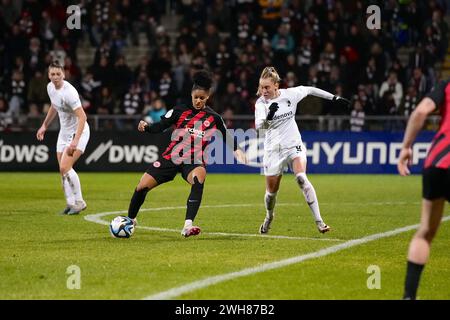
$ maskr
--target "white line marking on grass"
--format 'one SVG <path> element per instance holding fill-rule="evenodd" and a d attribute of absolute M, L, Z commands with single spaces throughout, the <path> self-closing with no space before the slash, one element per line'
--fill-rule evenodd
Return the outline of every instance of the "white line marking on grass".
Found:
<path fill-rule="evenodd" d="M 261 265 L 256 267 L 247 268 L 239 271 L 224 274 L 210 277 L 189 283 L 185 285 L 171 289 L 145 297 L 144 300 L 161 300 L 172 299 L 193 291 L 211 286 L 222 282 L 266 271 L 280 268 L 308 260 L 325 256 L 349 248 L 376 240 L 393 236 L 405 232 L 415 229 L 420 225 L 416 224 L 381 233 L 375 234 L 358 239 L 352 240 L 307 254 L 302 255 Z M 450 220 L 450 216 L 447 216 L 442 219 L 443 222 Z"/>
<path fill-rule="evenodd" d="M 253 234 L 235 233 L 213 232 L 203 232 L 204 235 L 223 236 L 255 237 L 274 239 L 301 240 L 329 241 L 339 242 L 345 240 L 333 238 L 325 238 L 303 237 L 297 237 L 278 235 L 269 235 Z M 109 225 L 109 222 L 101 219 L 101 217 L 109 215 L 117 214 L 118 215 L 127 213 L 127 211 L 112 211 L 110 212 L 105 212 L 96 214 L 92 214 L 84 216 L 84 219 L 88 221 L 104 225 Z M 239 207 L 254 207 L 256 204 L 230 204 L 226 205 L 205 205 L 201 208 L 216 208 Z M 175 232 L 179 233 L 181 231 L 177 229 L 142 226 L 138 225 L 137 228 L 149 230 L 153 231 L 168 232 Z M 157 211 L 168 210 L 185 209 L 185 206 L 177 206 L 175 207 L 164 207 L 156 208 L 142 209 L 139 211 Z M 280 203 L 279 206 L 287 206 L 293 204 L 285 203 Z"/>

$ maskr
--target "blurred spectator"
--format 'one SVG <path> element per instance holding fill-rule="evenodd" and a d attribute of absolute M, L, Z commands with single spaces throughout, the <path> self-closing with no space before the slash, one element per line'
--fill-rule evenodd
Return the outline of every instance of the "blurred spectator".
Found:
<path fill-rule="evenodd" d="M 143 112 L 144 116 L 144 120 L 150 124 L 160 122 L 162 117 L 166 114 L 167 110 L 166 111 L 166 106 L 163 100 L 159 98 L 155 98 L 152 102 Z"/>
<path fill-rule="evenodd" d="M 354 102 L 353 110 L 351 111 L 350 126 L 350 131 L 355 132 L 361 132 L 364 130 L 365 122 L 365 114 L 362 105 L 361 101 L 357 98 Z"/>
<path fill-rule="evenodd" d="M 9 101 L 9 107 L 8 112 L 12 115 L 17 116 L 24 113 L 24 109 L 26 93 L 26 85 L 23 72 L 18 70 L 14 70 L 12 75 L 9 92 L 9 96 L 11 97 Z"/>
<path fill-rule="evenodd" d="M 0 97 L 0 131 L 6 131 L 11 124 L 13 123 L 13 120 L 8 111 L 8 105 L 6 100 L 2 97 Z"/>
<path fill-rule="evenodd" d="M 293 53 L 294 49 L 294 41 L 289 29 L 290 28 L 288 24 L 281 24 L 278 29 L 278 32 L 273 36 L 272 41 L 272 47 L 274 51 L 275 55 L 275 59 L 274 63 L 276 64 L 277 61 L 282 61 L 286 59 L 287 55 Z"/>
<path fill-rule="evenodd" d="M 50 53 L 51 56 L 53 61 L 57 61 L 60 65 L 64 65 L 64 61 L 66 57 L 66 53 L 64 49 L 61 45 L 58 39 L 53 42 L 53 47 Z"/>
<path fill-rule="evenodd" d="M 232 108 L 228 107 L 227 106 L 221 115 L 224 120 L 226 128 L 231 129 L 235 129 L 233 120 L 234 116 L 234 112 L 233 112 Z"/>
<path fill-rule="evenodd" d="M 133 84 L 125 95 L 123 99 L 122 108 L 122 112 L 127 115 L 135 115 L 141 113 L 142 103 L 140 95 L 140 91 L 137 85 Z"/>
<path fill-rule="evenodd" d="M 20 16 L 21 6 L 19 1 L 6 0 L 2 0 L 1 2 L 0 11 L 0 15 L 2 16 L 5 23 L 7 27 L 11 28 Z"/>
<path fill-rule="evenodd" d="M 100 94 L 94 103 L 94 108 L 96 109 L 96 113 L 99 114 L 113 114 L 114 112 L 115 106 L 113 97 L 109 88 L 105 86 L 101 88 Z"/>
<path fill-rule="evenodd" d="M 214 0 L 212 5 L 209 10 L 208 16 L 209 22 L 217 27 L 219 31 L 223 32 L 227 32 L 231 27 L 232 16 L 229 6 L 224 4 L 224 0 Z"/>
<path fill-rule="evenodd" d="M 93 74 L 90 72 L 86 72 L 82 80 L 81 85 L 80 95 L 91 104 L 87 105 L 86 106 L 85 111 L 89 113 L 95 113 L 95 108 L 93 108 L 93 104 L 94 102 L 97 98 L 97 91 L 100 86 L 101 86 L 101 82 L 99 81 L 94 80 Z"/>
<path fill-rule="evenodd" d="M 42 114 L 41 113 L 38 106 L 35 104 L 30 104 L 29 106 L 29 110 L 27 114 L 28 117 L 38 117 Z"/>
<path fill-rule="evenodd" d="M 131 84 L 133 79 L 133 75 L 131 70 L 127 64 L 124 55 L 118 56 L 114 66 L 114 70 L 113 72 L 114 76 L 111 82 L 111 90 L 115 97 L 122 97 L 126 92 Z"/>
<path fill-rule="evenodd" d="M 412 85 L 408 87 L 406 94 L 403 101 L 402 102 L 401 111 L 400 113 L 407 117 L 412 113 L 420 100 L 419 96 L 417 95 L 417 91 L 415 87 L 415 86 Z"/>
<path fill-rule="evenodd" d="M 164 72 L 158 84 L 158 89 L 157 91 L 159 95 L 162 99 L 164 101 L 165 105 L 171 106 L 174 104 L 174 100 L 176 89 L 174 81 L 173 81 L 170 73 L 168 72 Z"/>
<path fill-rule="evenodd" d="M 233 112 L 234 114 L 238 114 L 244 109 L 243 105 L 244 103 L 241 97 L 237 91 L 237 90 L 236 86 L 234 82 L 228 82 L 225 94 L 221 97 L 219 97 L 217 104 L 217 109 L 218 113 L 223 113 L 225 110 L 225 108 L 230 108 Z"/>
<path fill-rule="evenodd" d="M 39 38 L 35 37 L 31 39 L 30 40 L 28 54 L 27 53 L 26 62 L 31 72 L 41 69 L 41 70 L 45 68 L 44 61 L 44 53 L 41 47 L 41 43 Z"/>
<path fill-rule="evenodd" d="M 397 79 L 397 75 L 395 72 L 391 71 L 389 74 L 388 78 L 382 84 L 379 92 L 379 96 L 381 97 L 385 97 L 385 93 L 389 92 L 390 94 L 394 100 L 396 106 L 398 107 L 400 104 L 401 100 L 403 97 L 403 89 L 402 85 Z"/>
<path fill-rule="evenodd" d="M 417 94 L 420 100 L 423 96 L 424 96 L 427 90 L 427 83 L 426 78 L 420 68 L 414 68 L 412 76 L 409 82 L 409 85 L 414 87 Z"/>
<path fill-rule="evenodd" d="M 277 26 L 279 23 L 281 15 L 281 9 L 283 4 L 283 0 L 258 0 L 261 10 L 261 21 L 264 26 L 265 30 L 268 32 L 269 36 L 273 36 L 277 29 Z"/>
<path fill-rule="evenodd" d="M 48 80 L 47 78 L 47 74 L 39 70 L 36 70 L 33 77 L 29 82 L 27 94 L 27 100 L 29 105 L 36 105 L 39 111 L 42 110 L 44 103 L 48 102 L 47 87 Z"/>

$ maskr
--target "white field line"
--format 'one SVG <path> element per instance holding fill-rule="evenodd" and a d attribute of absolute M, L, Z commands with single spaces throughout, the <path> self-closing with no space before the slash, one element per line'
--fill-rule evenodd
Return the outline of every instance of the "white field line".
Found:
<path fill-rule="evenodd" d="M 339 242 L 345 240 L 333 238 L 325 238 L 303 237 L 297 237 L 278 235 L 263 235 L 255 233 L 256 234 L 235 233 L 213 232 L 203 232 L 204 235 L 221 236 L 257 237 L 262 238 L 276 239 L 299 240 L 329 241 Z M 119 215 L 127 213 L 127 211 L 113 211 L 107 212 L 87 215 L 83 218 L 88 221 L 104 225 L 109 225 L 109 222 L 101 219 L 103 216 L 112 215 Z M 253 207 L 258 205 L 252 204 L 228 204 L 224 205 L 205 205 L 201 208 L 216 208 L 239 207 Z M 138 224 L 137 228 L 154 231 L 165 232 L 175 232 L 180 233 L 180 229 L 160 228 L 156 227 L 140 226 Z M 175 206 L 173 207 L 164 207 L 156 208 L 142 209 L 139 211 L 155 211 L 172 210 L 185 209 L 185 206 Z M 279 206 L 297 205 L 298 204 L 280 203 Z"/>
<path fill-rule="evenodd" d="M 190 292 L 208 287 L 219 283 L 238 278 L 251 275 L 258 273 L 280 268 L 294 264 L 321 257 L 343 250 L 370 242 L 376 240 L 393 236 L 405 232 L 415 229 L 420 225 L 416 224 L 381 233 L 375 234 L 361 238 L 352 240 L 323 249 L 311 253 L 293 257 L 286 259 L 264 264 L 259 266 L 243 269 L 239 271 L 213 276 L 164 291 L 145 297 L 144 300 L 162 300 L 173 299 Z M 450 216 L 447 216 L 442 219 L 443 222 L 450 220 Z"/>

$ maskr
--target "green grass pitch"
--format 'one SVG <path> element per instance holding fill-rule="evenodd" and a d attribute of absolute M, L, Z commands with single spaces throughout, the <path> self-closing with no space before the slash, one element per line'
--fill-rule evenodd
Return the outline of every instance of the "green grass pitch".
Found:
<path fill-rule="evenodd" d="M 139 225 L 131 239 L 115 239 L 110 236 L 107 225 L 91 221 L 86 218 L 108 222 L 118 214 L 125 215 L 132 192 L 142 173 L 79 173 L 88 209 L 76 216 L 62 216 L 57 214 L 65 207 L 59 175 L 55 173 L 0 173 L 0 299 L 138 299 L 156 297 L 175 299 L 289 299 L 400 299 L 402 295 L 408 243 L 415 230 L 405 231 L 348 246 L 351 242 L 419 223 L 421 193 L 420 176 L 403 177 L 391 175 L 308 175 L 317 192 L 323 218 L 333 229 L 325 235 L 318 233 L 309 210 L 292 175 L 284 175 L 277 200 L 276 215 L 269 237 L 260 236 L 257 231 L 265 215 L 263 203 L 264 177 L 259 175 L 227 175 L 211 174 L 207 178 L 203 200 L 196 222 L 202 229 L 202 235 L 185 239 L 180 235 L 185 213 L 184 207 L 191 188 L 180 177 L 149 192 L 138 218 Z M 418 294 L 419 299 L 450 299 L 450 222 L 444 221 L 432 246 L 430 261 L 424 270 Z M 80 289 L 69 289 L 68 284 L 74 276 L 70 271 L 70 265 L 79 267 Z M 184 287 L 173 296 L 163 296 L 169 289 Z M 310 257 L 300 261 L 277 265 L 295 257 Z M 377 266 L 379 273 L 371 272 L 370 266 Z M 326 250 L 340 245 L 334 253 Z M 447 205 L 444 215 L 448 216 L 450 211 Z M 194 289 L 192 283 L 202 283 Z M 376 286 L 369 290 L 368 283 Z M 151 228 L 171 229 L 165 231 Z"/>

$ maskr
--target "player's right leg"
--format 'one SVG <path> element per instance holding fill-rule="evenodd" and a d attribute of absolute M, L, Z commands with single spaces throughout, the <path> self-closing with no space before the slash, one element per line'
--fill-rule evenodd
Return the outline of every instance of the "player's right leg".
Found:
<path fill-rule="evenodd" d="M 66 199 L 66 205 L 65 209 L 59 214 L 67 214 L 70 210 L 71 206 L 75 204 L 75 198 L 71 186 L 62 173 L 61 178 L 62 186 L 64 195 Z M 59 167 L 61 166 L 62 150 L 61 152 L 57 152 L 57 158 Z"/>
<path fill-rule="evenodd" d="M 415 300 L 421 274 L 425 265 L 428 261 L 430 253 L 430 249 L 431 243 L 437 232 L 443 213 L 445 202 L 445 198 L 441 198 L 433 200 L 422 199 L 422 209 L 420 226 L 410 243 L 408 254 L 407 271 L 405 282 L 404 299 Z"/>
<path fill-rule="evenodd" d="M 147 173 L 144 173 L 139 182 L 136 188 L 130 201 L 128 212 L 128 217 L 132 219 L 135 225 L 137 224 L 136 217 L 141 207 L 145 200 L 147 193 L 152 189 L 159 185 L 158 184 L 157 180 L 151 175 Z"/>
<path fill-rule="evenodd" d="M 61 214 L 69 214 L 67 215 L 77 214 L 87 207 L 82 195 L 80 179 L 73 167 L 84 152 L 85 149 L 89 140 L 90 134 L 89 127 L 82 134 L 76 149 L 73 154 L 69 156 L 66 151 L 72 140 L 75 133 L 59 132 L 57 144 L 57 156 L 62 182 L 64 193 L 66 197 L 67 205 Z"/>
<path fill-rule="evenodd" d="M 410 243 L 408 254 L 407 271 L 405 282 L 404 299 L 416 299 L 416 294 L 420 279 L 421 274 L 425 265 L 428 261 L 430 253 L 430 249 L 431 243 L 438 229 L 444 211 L 445 200 L 450 201 L 450 170 L 431 167 L 423 170 L 422 177 L 422 206 L 420 226 Z"/>
<path fill-rule="evenodd" d="M 274 209 L 276 202 L 276 198 L 285 165 L 285 159 L 282 158 L 279 150 L 265 150 L 263 161 L 264 165 L 264 171 L 266 187 L 266 190 L 264 198 L 264 203 L 266 211 L 265 217 L 263 222 L 260 226 L 259 233 L 264 234 L 268 233 L 274 217 Z"/>
<path fill-rule="evenodd" d="M 83 199 L 81 190 L 81 186 L 78 174 L 76 172 L 73 168 L 75 162 L 79 159 L 82 153 L 79 149 L 75 151 L 72 156 L 69 156 L 64 148 L 64 151 L 59 159 L 59 168 L 63 183 L 63 187 L 67 202 L 67 207 L 64 211 L 64 213 L 69 215 L 76 214 L 87 208 L 86 202 Z"/>
<path fill-rule="evenodd" d="M 264 202 L 266 211 L 266 215 L 264 220 L 260 227 L 259 232 L 262 234 L 268 234 L 269 230 L 274 217 L 274 209 L 276 202 L 276 198 L 279 187 L 281 181 L 282 175 L 277 175 L 273 176 L 266 176 L 266 190 L 264 198 Z"/>

